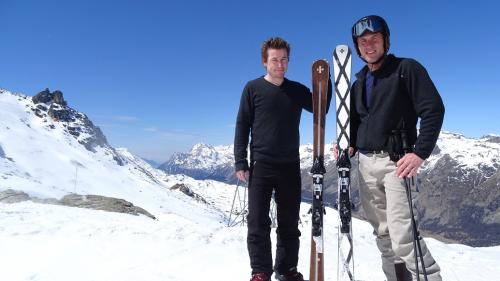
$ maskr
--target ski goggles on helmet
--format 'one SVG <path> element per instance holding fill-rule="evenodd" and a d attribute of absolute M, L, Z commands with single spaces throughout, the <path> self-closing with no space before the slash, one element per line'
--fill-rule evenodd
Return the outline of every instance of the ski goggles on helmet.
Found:
<path fill-rule="evenodd" d="M 373 33 L 378 32 L 384 32 L 388 33 L 388 28 L 386 22 L 381 17 L 377 16 L 369 16 L 363 18 L 359 20 L 353 25 L 352 30 L 352 36 L 355 38 L 362 36 L 364 33 L 368 31 Z"/>

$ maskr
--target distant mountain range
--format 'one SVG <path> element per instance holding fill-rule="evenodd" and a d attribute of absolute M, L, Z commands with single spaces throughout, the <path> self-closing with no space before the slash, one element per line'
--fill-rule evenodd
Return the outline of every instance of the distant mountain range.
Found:
<path fill-rule="evenodd" d="M 429 234 L 475 246 L 500 245 L 500 239 L 500 135 L 487 135 L 477 139 L 466 137 L 460 134 L 442 131 L 432 154 L 424 163 L 417 177 L 420 194 L 418 202 L 421 229 Z M 212 146 L 200 143 L 195 145 L 189 152 L 175 154 L 158 168 L 172 174 L 184 174 L 197 179 L 211 179 L 236 184 L 233 165 L 233 146 Z M 328 145 L 326 149 L 325 161 L 327 169 L 325 177 L 325 200 L 330 206 L 336 200 L 337 186 L 337 174 L 334 161 Z M 311 181 L 308 171 L 312 165 L 312 144 L 300 146 L 300 153 L 302 172 L 303 200 L 309 202 Z M 359 196 L 357 172 L 357 156 L 352 159 L 354 169 L 352 173 L 352 195 L 357 207 L 356 215 L 363 218 L 363 211 L 359 203 Z"/>
<path fill-rule="evenodd" d="M 212 146 L 200 143 L 193 146 L 189 153 L 176 153 L 166 162 L 160 165 L 158 168 L 165 171 L 170 174 L 183 174 L 188 175 L 196 179 L 211 179 L 231 183 L 236 183 L 236 178 L 234 177 L 233 154 L 233 145 L 212 147 Z"/>

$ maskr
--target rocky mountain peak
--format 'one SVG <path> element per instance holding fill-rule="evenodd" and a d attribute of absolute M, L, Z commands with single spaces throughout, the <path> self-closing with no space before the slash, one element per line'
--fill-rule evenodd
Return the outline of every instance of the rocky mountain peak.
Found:
<path fill-rule="evenodd" d="M 25 107 L 31 110 L 36 117 L 40 118 L 47 130 L 54 130 L 61 129 L 65 131 L 74 138 L 89 151 L 96 152 L 96 148 L 99 147 L 109 151 L 113 158 L 119 165 L 123 165 L 123 158 L 116 152 L 114 148 L 109 145 L 105 136 L 99 127 L 95 126 L 91 120 L 83 113 L 77 111 L 69 106 L 61 91 L 57 90 L 52 92 L 47 88 L 31 98 L 31 102 L 29 102 L 29 97 L 26 101 Z"/>
<path fill-rule="evenodd" d="M 57 90 L 53 92 L 50 92 L 49 88 L 46 88 L 46 89 L 40 92 L 32 98 L 33 103 L 37 104 L 41 103 L 50 104 L 54 103 L 64 107 L 67 106 L 67 102 L 64 99 L 63 94 L 61 91 Z"/>
<path fill-rule="evenodd" d="M 210 155 L 214 153 L 215 152 L 213 147 L 209 145 L 202 143 L 196 143 L 192 148 L 190 152 L 191 155 Z"/>

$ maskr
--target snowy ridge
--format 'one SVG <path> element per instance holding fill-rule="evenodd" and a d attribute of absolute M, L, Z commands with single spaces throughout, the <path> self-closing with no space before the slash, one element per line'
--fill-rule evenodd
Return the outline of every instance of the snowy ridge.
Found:
<path fill-rule="evenodd" d="M 180 153 L 173 157 L 172 162 L 173 164 L 182 165 L 187 168 L 208 169 L 212 169 L 222 163 L 232 162 L 233 156 L 233 145 L 222 146 L 211 146 L 203 143 L 199 143 L 194 145 L 189 153 Z"/>
<path fill-rule="evenodd" d="M 450 157 L 458 162 L 462 168 L 473 169 L 488 167 L 498 170 L 500 167 L 500 143 L 492 141 L 498 136 L 491 134 L 478 139 L 469 138 L 459 134 L 443 131 L 442 131 L 438 140 L 437 143 L 439 154 L 431 155 L 428 159 L 424 169 L 432 169 L 437 161 L 444 155 L 448 154 Z"/>
<path fill-rule="evenodd" d="M 67 124 L 48 118 L 42 118 L 33 114 L 31 97 L 11 94 L 3 89 L 0 93 L 0 146 L 4 156 L 0 158 L 0 191 L 11 189 L 22 191 L 39 198 L 60 198 L 70 193 L 99 195 L 124 199 L 155 214 L 166 212 L 191 214 L 187 203 L 193 201 L 182 193 L 168 191 L 171 186 L 184 181 L 186 177 L 168 176 L 162 171 L 154 169 L 142 160 L 121 149 L 119 154 L 111 146 L 94 146 L 94 152 L 90 151 L 73 135 L 67 131 Z M 193 210 L 201 216 L 220 219 L 222 215 L 211 207 L 203 204 Z M 116 161 L 119 156 L 120 162 Z"/>
<path fill-rule="evenodd" d="M 158 168 L 170 174 L 185 174 L 193 177 L 197 179 L 212 179 L 227 182 L 235 182 L 233 163 L 233 146 L 212 146 L 200 143 L 193 146 L 193 147 L 189 153 L 176 153 L 166 162 L 159 166 Z"/>
<path fill-rule="evenodd" d="M 132 154 L 125 148 L 117 148 L 116 151 L 122 158 L 127 160 L 127 162 L 133 164 L 134 168 L 133 172 L 138 173 L 138 175 L 145 177 L 144 179 L 159 184 L 163 183 L 157 179 L 167 179 L 166 174 L 162 171 L 154 168 L 148 163 L 143 159 Z"/>

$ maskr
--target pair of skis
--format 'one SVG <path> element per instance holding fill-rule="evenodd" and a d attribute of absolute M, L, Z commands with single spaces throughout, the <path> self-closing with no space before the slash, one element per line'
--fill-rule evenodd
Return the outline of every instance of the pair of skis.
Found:
<path fill-rule="evenodd" d="M 334 64 L 336 101 L 337 144 L 339 151 L 339 157 L 337 161 L 337 168 L 339 173 L 337 209 L 339 214 L 338 253 L 338 280 L 354 280 L 353 251 L 351 216 L 352 205 L 350 199 L 350 162 L 348 153 L 349 141 L 349 115 L 350 95 L 351 51 L 347 45 L 338 45 L 333 52 Z M 324 281 L 323 240 L 323 216 L 325 212 L 323 200 L 323 177 L 326 172 L 324 164 L 324 143 L 325 121 L 329 75 L 329 66 L 327 60 L 319 60 L 314 62 L 312 67 L 313 93 L 313 120 L 314 124 L 313 149 L 313 165 L 311 171 L 313 182 L 313 192 L 311 212 L 312 216 L 312 229 L 310 271 L 310 281 Z"/>

